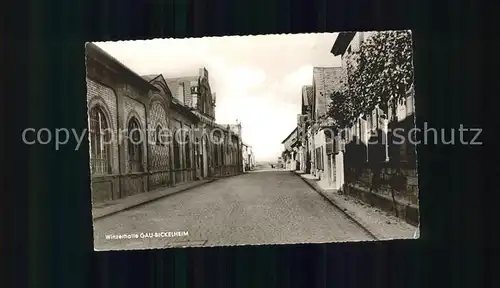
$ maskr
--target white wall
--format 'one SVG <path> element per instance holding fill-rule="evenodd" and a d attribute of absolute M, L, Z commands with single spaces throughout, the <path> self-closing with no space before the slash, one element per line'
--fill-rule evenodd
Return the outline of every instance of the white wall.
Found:
<path fill-rule="evenodd" d="M 333 188 L 337 189 L 341 189 L 343 184 L 344 184 L 344 152 L 342 151 L 338 153 L 337 153 L 334 158 L 335 162 L 335 172 L 334 170 L 336 180 L 334 184 L 333 183 Z"/>

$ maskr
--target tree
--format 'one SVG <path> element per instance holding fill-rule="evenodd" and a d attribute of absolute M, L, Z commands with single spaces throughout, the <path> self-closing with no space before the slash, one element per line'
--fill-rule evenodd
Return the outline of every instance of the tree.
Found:
<path fill-rule="evenodd" d="M 404 100 L 406 95 L 413 82 L 412 48 L 411 31 L 387 31 L 376 33 L 361 44 L 359 50 L 345 56 L 347 64 L 346 71 L 346 82 L 343 89 L 333 92 L 330 96 L 332 100 L 329 109 L 329 116 L 333 118 L 335 122 L 341 128 L 348 126 L 359 116 L 369 114 L 378 105 L 383 111 L 387 111 L 387 104 L 390 100 L 394 105 L 399 101 Z"/>

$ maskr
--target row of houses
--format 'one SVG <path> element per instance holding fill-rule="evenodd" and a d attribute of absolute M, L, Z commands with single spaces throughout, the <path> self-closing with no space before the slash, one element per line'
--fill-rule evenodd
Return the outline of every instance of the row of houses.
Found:
<path fill-rule="evenodd" d="M 222 125 L 215 122 L 216 94 L 211 91 L 208 71 L 204 68 L 199 69 L 198 74 L 191 77 L 175 78 L 164 78 L 161 74 L 140 76 L 93 43 L 88 43 L 86 47 L 87 89 L 87 99 L 89 123 L 90 167 L 92 180 L 92 203 L 96 204 L 154 190 L 158 188 L 172 186 L 209 177 L 233 175 L 243 172 L 244 165 L 241 136 L 241 124 Z"/>
<path fill-rule="evenodd" d="M 297 127 L 283 140 L 284 148 L 282 155 L 286 170 L 299 170 L 314 176 L 322 187 L 355 196 L 368 203 L 394 212 L 412 224 L 418 223 L 418 189 L 416 149 L 414 142 L 406 141 L 400 144 L 394 144 L 390 141 L 380 141 L 382 137 L 389 140 L 391 132 L 398 128 L 405 130 L 404 136 L 415 126 L 414 91 L 413 87 L 407 92 L 406 101 L 399 102 L 392 110 L 388 104 L 385 112 L 377 106 L 369 115 L 360 115 L 352 125 L 341 130 L 333 128 L 332 120 L 328 115 L 328 108 L 331 101 L 330 96 L 332 92 L 342 88 L 347 72 L 347 64 L 350 54 L 358 51 L 364 41 L 378 32 L 347 32 L 339 34 L 330 52 L 335 56 L 341 56 L 342 67 L 313 67 L 312 85 L 303 86 L 301 112 L 297 117 Z"/>

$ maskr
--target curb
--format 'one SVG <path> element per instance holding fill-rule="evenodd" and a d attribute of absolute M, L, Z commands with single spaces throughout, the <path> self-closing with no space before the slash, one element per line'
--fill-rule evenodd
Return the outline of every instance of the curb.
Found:
<path fill-rule="evenodd" d="M 195 188 L 199 187 L 203 185 L 217 181 L 220 178 L 212 178 L 214 179 L 210 179 L 205 182 L 196 184 L 197 185 L 189 186 L 169 194 L 161 195 L 157 197 L 150 198 L 146 200 L 142 201 L 138 201 L 138 202 L 131 205 L 127 206 L 122 209 L 117 209 L 116 211 L 112 211 L 108 213 L 94 217 L 93 216 L 93 221 L 101 219 L 121 212 L 132 209 L 145 204 L 170 196 Z"/>
<path fill-rule="evenodd" d="M 322 188 L 317 187 L 311 183 L 306 179 L 299 174 L 293 171 L 289 171 L 293 174 L 297 176 L 302 179 L 305 183 L 319 194 L 326 200 L 345 215 L 346 217 L 352 221 L 366 233 L 375 240 L 380 240 L 380 237 L 377 236 L 364 225 L 357 219 L 348 213 L 344 210 L 344 207 L 342 207 L 337 203 L 329 198 L 321 189 Z"/>

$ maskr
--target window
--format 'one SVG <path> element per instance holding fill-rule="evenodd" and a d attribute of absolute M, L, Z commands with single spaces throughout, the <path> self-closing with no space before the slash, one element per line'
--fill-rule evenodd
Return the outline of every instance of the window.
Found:
<path fill-rule="evenodd" d="M 98 106 L 95 107 L 90 110 L 90 119 L 89 123 L 90 127 L 90 134 L 89 132 L 91 151 L 91 170 L 92 174 L 111 174 L 110 153 L 110 145 L 111 135 L 105 115 L 102 109 Z"/>
<path fill-rule="evenodd" d="M 180 148 L 179 144 L 178 135 L 175 135 L 174 139 L 173 140 L 173 149 L 174 167 L 175 169 L 179 169 L 180 167 Z"/>
<path fill-rule="evenodd" d="M 191 93 L 193 94 L 198 93 L 198 87 L 196 86 L 191 86 Z"/>
<path fill-rule="evenodd" d="M 225 148 L 226 148 L 223 143 L 222 145 L 221 143 L 220 147 L 221 151 L 220 155 L 221 153 L 221 165 L 225 165 L 226 160 L 225 157 L 226 157 L 225 154 L 227 154 L 223 152 L 225 152 Z"/>
<path fill-rule="evenodd" d="M 162 133 L 162 129 L 160 125 L 159 124 L 156 128 L 155 135 L 155 139 L 156 145 L 161 145 L 165 143 Z"/>
<path fill-rule="evenodd" d="M 223 157 L 224 157 L 223 153 L 222 144 L 219 144 L 218 147 L 219 151 L 218 152 L 219 156 L 218 163 L 219 166 L 222 166 L 223 162 Z"/>
<path fill-rule="evenodd" d="M 142 160 L 143 146 L 140 128 L 139 124 L 136 118 L 134 117 L 128 122 L 128 148 L 129 166 L 131 172 L 142 172 L 143 170 Z"/>
<path fill-rule="evenodd" d="M 239 160 L 238 162 L 238 148 L 237 144 L 235 144 L 235 148 L 233 154 L 234 152 L 234 159 L 233 157 L 234 161 L 234 164 L 238 164 Z"/>
<path fill-rule="evenodd" d="M 185 164 L 186 162 L 185 168 L 187 169 L 192 168 L 191 165 L 191 153 L 190 140 L 189 136 L 186 135 L 185 140 Z"/>
<path fill-rule="evenodd" d="M 213 148 L 214 152 L 214 156 L 213 161 L 214 166 L 218 166 L 219 162 L 218 155 L 218 148 L 216 144 L 215 143 Z"/>

